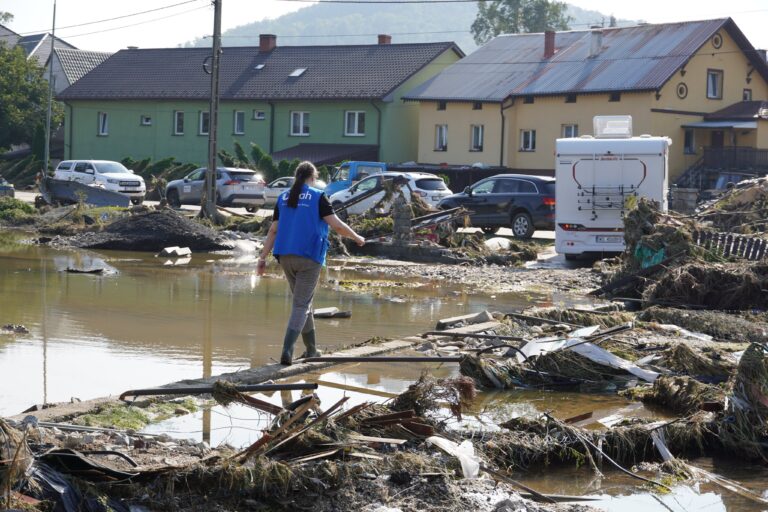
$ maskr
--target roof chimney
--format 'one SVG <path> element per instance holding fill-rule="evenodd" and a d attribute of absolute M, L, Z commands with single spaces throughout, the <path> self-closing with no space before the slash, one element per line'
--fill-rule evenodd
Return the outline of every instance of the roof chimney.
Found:
<path fill-rule="evenodd" d="M 544 59 L 549 59 L 554 55 L 555 51 L 555 32 L 549 30 L 544 32 Z"/>
<path fill-rule="evenodd" d="M 378 37 L 378 44 L 381 45 L 391 44 L 392 36 L 387 34 L 379 34 Z"/>
<path fill-rule="evenodd" d="M 589 58 L 595 57 L 600 53 L 602 46 L 603 33 L 602 29 L 596 29 L 591 31 L 590 48 Z"/>
<path fill-rule="evenodd" d="M 259 47 L 259 52 L 269 52 L 276 48 L 276 35 L 272 34 L 260 34 L 259 38 L 260 42 Z"/>

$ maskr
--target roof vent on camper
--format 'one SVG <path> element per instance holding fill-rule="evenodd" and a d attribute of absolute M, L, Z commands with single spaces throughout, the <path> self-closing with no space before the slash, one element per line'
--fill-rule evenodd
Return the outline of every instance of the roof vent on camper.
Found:
<path fill-rule="evenodd" d="M 593 119 L 593 131 L 596 138 L 632 138 L 632 117 L 629 115 L 621 115 L 619 116 L 595 116 Z"/>

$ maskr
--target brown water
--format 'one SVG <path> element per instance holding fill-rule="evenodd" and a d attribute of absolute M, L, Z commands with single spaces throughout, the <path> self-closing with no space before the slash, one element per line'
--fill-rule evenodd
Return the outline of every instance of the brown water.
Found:
<path fill-rule="evenodd" d="M 29 335 L 0 335 L 0 415 L 16 414 L 34 404 L 94 398 L 133 389 L 250 368 L 273 362 L 279 353 L 290 307 L 289 290 L 277 267 L 268 269 L 274 275 L 256 278 L 252 253 L 236 256 L 195 254 L 185 266 L 169 266 L 151 254 L 142 253 L 57 250 L 19 242 L 27 235 L 6 231 L 0 233 L 0 324 L 23 324 L 31 331 Z M 377 288 L 375 293 L 361 294 L 334 289 L 329 280 L 355 277 L 344 271 L 326 270 L 315 300 L 315 307 L 334 306 L 354 312 L 351 319 L 317 320 L 320 347 L 335 347 L 363 341 L 374 336 L 394 338 L 431 330 L 439 318 L 491 309 L 508 310 L 551 298 L 526 295 L 500 295 L 496 298 L 464 294 L 459 290 L 439 283 L 421 288 Z M 68 273 L 67 268 L 107 267 L 104 275 Z"/>

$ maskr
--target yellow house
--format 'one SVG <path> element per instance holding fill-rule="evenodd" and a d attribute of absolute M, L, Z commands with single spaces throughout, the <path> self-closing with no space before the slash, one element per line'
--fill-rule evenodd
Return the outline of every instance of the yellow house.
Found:
<path fill-rule="evenodd" d="M 674 142 L 669 156 L 671 181 L 684 175 L 693 183 L 709 170 L 751 173 L 757 169 L 768 171 L 768 101 L 768 67 L 764 51 L 756 51 L 733 21 L 729 18 L 694 22 L 500 36 L 409 92 L 403 99 L 420 102 L 418 161 L 433 164 L 505 166 L 519 171 L 550 175 L 553 171 L 555 139 L 591 134 L 594 115 L 632 115 L 635 134 L 668 135 Z"/>

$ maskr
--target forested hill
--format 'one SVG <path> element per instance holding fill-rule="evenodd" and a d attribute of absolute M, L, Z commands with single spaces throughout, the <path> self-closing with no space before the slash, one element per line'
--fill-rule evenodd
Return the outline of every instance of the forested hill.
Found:
<path fill-rule="evenodd" d="M 473 2 L 461 3 L 441 3 L 434 5 L 412 3 L 405 5 L 381 4 L 348 4 L 328 3 L 312 5 L 274 19 L 250 23 L 225 31 L 222 36 L 223 46 L 258 46 L 259 33 L 277 34 L 279 46 L 358 44 L 373 44 L 377 41 L 376 34 L 392 34 L 392 43 L 447 41 L 455 41 L 466 54 L 477 48 L 470 32 L 470 27 L 476 16 L 477 4 Z M 571 29 L 585 29 L 592 25 L 604 22 L 607 27 L 611 13 L 600 13 L 569 5 L 568 13 L 572 18 Z M 196 39 L 185 46 L 210 46 L 210 39 Z M 620 25 L 628 24 L 625 20 L 619 20 Z"/>

